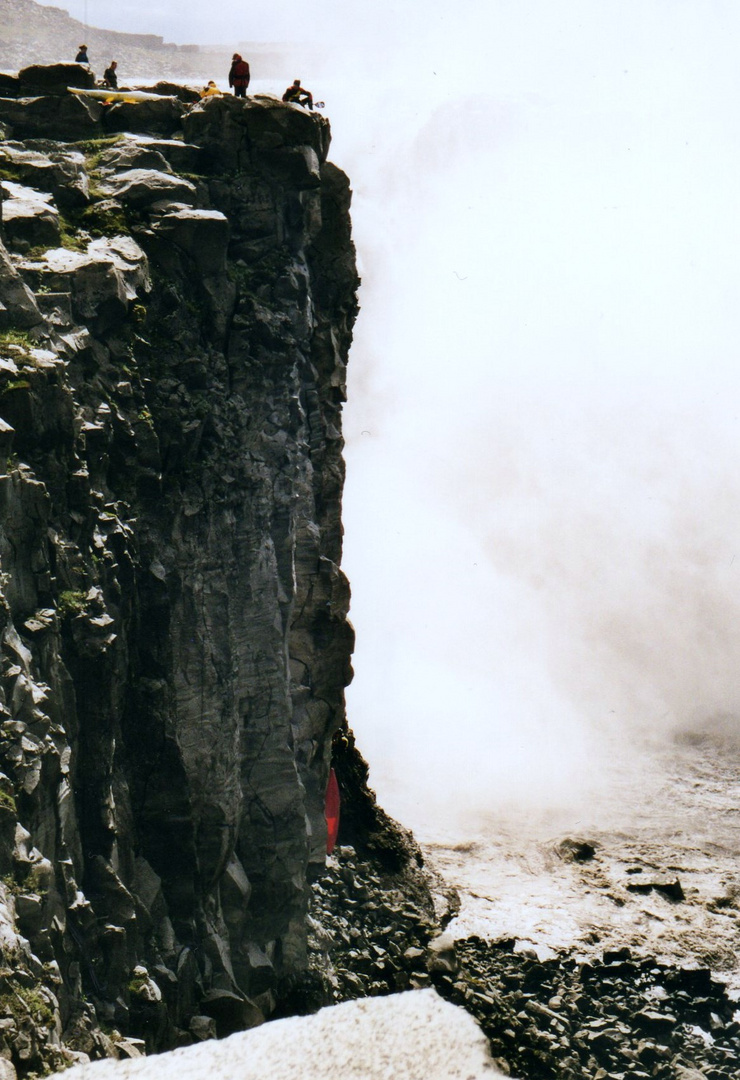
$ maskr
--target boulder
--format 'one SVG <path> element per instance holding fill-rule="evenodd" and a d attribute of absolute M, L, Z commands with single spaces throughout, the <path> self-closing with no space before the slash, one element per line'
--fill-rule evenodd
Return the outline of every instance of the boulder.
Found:
<path fill-rule="evenodd" d="M 66 95 L 69 86 L 91 90 L 95 85 L 95 75 L 91 68 L 87 65 L 70 62 L 44 65 L 34 64 L 20 70 L 18 76 L 21 96 L 34 96 L 38 94 L 59 94 Z"/>
<path fill-rule="evenodd" d="M 0 1058 L 0 1080 L 17 1080 L 17 1075 L 16 1070 L 12 1062 L 4 1058 Z"/>
<path fill-rule="evenodd" d="M 456 974 L 458 966 L 455 941 L 451 934 L 441 934 L 430 942 L 428 949 L 427 968 L 429 972 L 441 972 L 449 974 Z"/>
<path fill-rule="evenodd" d="M 127 316 L 129 304 L 136 299 L 140 289 L 147 290 L 150 286 L 148 263 L 144 252 L 131 237 L 118 236 L 111 239 L 103 238 L 91 241 L 85 253 L 59 248 L 46 252 L 44 259 L 47 269 L 45 279 L 53 289 L 71 294 L 73 315 L 84 324 L 92 323 L 99 332 L 121 321 Z"/>
<path fill-rule="evenodd" d="M 217 1034 L 215 1019 L 209 1017 L 196 1015 L 191 1018 L 189 1025 L 189 1031 L 197 1041 L 203 1041 L 216 1038 Z"/>
<path fill-rule="evenodd" d="M 5 143 L 0 150 L 0 166 L 6 164 L 7 169 L 16 175 L 19 181 L 39 190 L 52 194 L 59 206 L 83 206 L 89 202 L 89 186 L 83 153 L 60 148 L 58 144 L 38 140 L 36 146 L 30 148 L 18 143 Z"/>
<path fill-rule="evenodd" d="M 175 97 L 163 97 L 158 100 L 149 100 L 138 102 L 116 102 L 106 107 L 104 115 L 104 125 L 108 132 L 130 132 L 170 136 L 180 130 L 182 118 L 187 107 Z"/>
<path fill-rule="evenodd" d="M 0 97 L 0 123 L 6 123 L 11 126 L 15 137 L 19 139 L 46 138 L 56 138 L 73 141 L 102 135 L 100 120 L 103 106 L 93 100 L 66 93 L 65 95 L 51 95 L 13 99 Z"/>
<path fill-rule="evenodd" d="M 318 187 L 321 182 L 320 164 L 316 151 L 310 146 L 300 146 L 293 148 L 288 148 L 264 151 L 261 157 L 264 164 L 272 173 L 277 175 L 284 183 L 299 190 L 307 188 Z"/>
<path fill-rule="evenodd" d="M 70 293 L 65 292 L 39 292 L 35 298 L 40 311 L 49 326 L 56 329 L 65 329 L 71 327 L 74 321 L 72 314 Z"/>
<path fill-rule="evenodd" d="M 233 171 L 250 163 L 259 164 L 263 152 L 280 150 L 293 153 L 301 153 L 305 147 L 312 151 L 318 163 L 324 162 L 329 148 L 330 132 L 328 121 L 319 115 L 294 108 L 266 94 L 244 99 L 223 95 L 204 99 L 192 107 L 182 121 L 185 139 L 203 147 L 211 169 L 215 171 Z"/>
<path fill-rule="evenodd" d="M 229 220 L 220 211 L 188 208 L 183 208 L 166 213 L 154 223 L 153 227 L 158 234 L 170 240 L 192 258 L 201 274 L 205 275 L 223 272 L 226 267 L 226 257 L 230 232 Z"/>
<path fill-rule="evenodd" d="M 21 929 L 25 936 L 34 936 L 41 930 L 43 919 L 43 901 L 37 893 L 21 893 L 15 897 L 15 906 L 17 918 Z"/>
<path fill-rule="evenodd" d="M 10 73 L 0 72 L 0 97 L 17 97 L 20 91 L 20 80 L 17 75 L 9 74 Z"/>
<path fill-rule="evenodd" d="M 42 318 L 32 292 L 26 285 L 11 262 L 5 245 L 0 240 L 0 329 L 22 328 L 27 329 L 41 324 Z"/>
<path fill-rule="evenodd" d="M 164 139 L 138 134 L 129 134 L 128 139 L 128 145 L 135 144 L 145 149 L 161 154 L 166 160 L 174 171 L 180 173 L 198 173 L 202 168 L 204 160 L 204 152 L 202 148 L 193 144 L 187 143 L 179 139 Z"/>
<path fill-rule="evenodd" d="M 56 246 L 60 239 L 59 213 L 50 203 L 51 195 L 39 192 L 16 183 L 5 181 L 0 184 L 5 196 L 3 202 L 3 222 L 4 238 L 10 247 L 18 249 L 19 243 L 24 250 L 36 246 Z"/>
<path fill-rule="evenodd" d="M 130 139 L 122 139 L 119 143 L 102 152 L 99 159 L 99 167 L 102 172 L 119 172 L 134 169 L 147 169 L 167 173 L 173 172 L 170 165 L 160 152 Z"/>
<path fill-rule="evenodd" d="M 592 860 L 595 856 L 598 845 L 594 842 L 580 837 L 567 837 L 556 843 L 554 847 L 555 853 L 560 859 L 566 862 L 586 862 Z"/>
<path fill-rule="evenodd" d="M 13 427 L 0 417 L 0 461 L 4 461 L 11 454 L 15 432 Z M 2 811 L 8 809 L 7 802 L 4 804 L 0 803 L 0 853 L 2 850 L 2 831 L 3 815 Z M 2 857 L 0 854 L 0 868 L 4 865 Z M 3 872 L 7 872 L 6 868 Z"/>
<path fill-rule="evenodd" d="M 223 915 L 229 929 L 238 932 L 242 929 L 251 893 L 251 885 L 241 863 L 236 856 L 233 856 L 226 868 L 220 883 L 220 895 Z"/>
<path fill-rule="evenodd" d="M 227 990 L 212 989 L 205 994 L 201 1002 L 201 1009 L 204 1014 L 214 1019 L 219 1037 L 224 1037 L 238 1031 L 256 1027 L 264 1022 L 264 1015 L 255 1003 L 246 997 Z"/>
<path fill-rule="evenodd" d="M 107 178 L 100 185 L 101 191 L 125 204 L 138 208 L 143 208 L 161 200 L 166 199 L 191 204 L 195 201 L 196 190 L 194 185 L 186 179 L 151 169 L 134 168 Z"/>
<path fill-rule="evenodd" d="M 679 879 L 672 875 L 658 874 L 630 880 L 625 887 L 631 892 L 645 895 L 654 891 L 675 902 L 679 902 L 685 900 L 685 895 Z"/>

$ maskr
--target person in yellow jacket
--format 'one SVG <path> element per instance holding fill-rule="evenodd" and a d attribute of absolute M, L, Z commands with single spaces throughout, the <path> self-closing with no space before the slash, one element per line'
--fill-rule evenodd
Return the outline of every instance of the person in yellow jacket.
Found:
<path fill-rule="evenodd" d="M 222 92 L 212 79 L 200 92 L 201 99 L 211 96 L 220 95 Z"/>

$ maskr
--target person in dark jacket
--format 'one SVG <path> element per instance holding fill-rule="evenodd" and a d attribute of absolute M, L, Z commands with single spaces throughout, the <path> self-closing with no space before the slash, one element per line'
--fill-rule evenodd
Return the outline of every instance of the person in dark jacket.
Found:
<path fill-rule="evenodd" d="M 106 70 L 105 69 L 103 80 L 105 85 L 110 88 L 116 90 L 118 89 L 118 83 L 116 71 L 117 67 L 117 63 L 114 59 Z"/>
<path fill-rule="evenodd" d="M 238 97 L 246 97 L 246 91 L 250 81 L 250 68 L 248 63 L 242 59 L 241 55 L 234 54 L 232 60 L 231 67 L 229 73 L 229 86 L 234 88 L 234 94 Z"/>
<path fill-rule="evenodd" d="M 83 44 L 78 47 L 78 52 L 75 58 L 75 62 L 80 63 L 89 64 L 89 61 L 87 53 L 87 45 Z"/>
<path fill-rule="evenodd" d="M 287 88 L 282 98 L 283 102 L 295 103 L 307 106 L 309 110 L 313 110 L 313 95 L 307 90 L 302 88 L 300 79 L 295 79 L 292 85 Z"/>

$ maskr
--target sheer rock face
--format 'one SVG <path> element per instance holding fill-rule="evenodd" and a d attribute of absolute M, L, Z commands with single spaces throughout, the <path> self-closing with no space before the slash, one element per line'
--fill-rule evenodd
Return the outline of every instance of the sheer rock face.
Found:
<path fill-rule="evenodd" d="M 324 860 L 323 800 L 334 734 L 343 722 L 353 636 L 347 617 L 349 590 L 341 569 L 342 401 L 358 284 L 350 235 L 348 180 L 327 161 L 328 122 L 272 100 L 243 103 L 217 98 L 195 106 L 186 122 L 186 141 L 150 139 L 145 117 L 136 135 L 73 147 L 41 140 L 0 147 L 2 173 L 47 193 L 25 201 L 42 215 L 58 211 L 63 247 L 29 246 L 44 230 L 9 228 L 0 251 L 0 636 L 0 857 L 9 923 L 20 932 L 16 968 L 36 979 L 45 964 L 51 1024 L 62 1024 L 64 1051 L 52 1050 L 38 1023 L 25 1058 L 11 1028 L 0 1035 L 22 1073 L 77 1050 L 96 1057 L 113 1051 L 92 1014 L 155 1048 L 186 1042 L 191 1021 L 211 1017 L 219 1034 L 259 1021 L 304 965 L 309 862 Z M 130 169 L 145 149 L 163 159 L 154 176 L 174 180 L 146 199 L 144 167 L 133 199 Z M 23 108 L 42 116 L 35 102 L 13 101 L 15 130 L 24 130 Z M 181 161 L 202 163 L 198 175 L 176 176 Z"/>

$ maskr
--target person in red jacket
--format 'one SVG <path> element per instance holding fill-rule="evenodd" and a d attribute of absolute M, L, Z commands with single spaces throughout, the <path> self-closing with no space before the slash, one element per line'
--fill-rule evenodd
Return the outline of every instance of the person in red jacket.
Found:
<path fill-rule="evenodd" d="M 246 91 L 250 81 L 250 71 L 249 64 L 238 54 L 234 54 L 232 60 L 231 67 L 229 73 L 229 85 L 234 88 L 234 94 L 238 97 L 246 97 Z"/>

